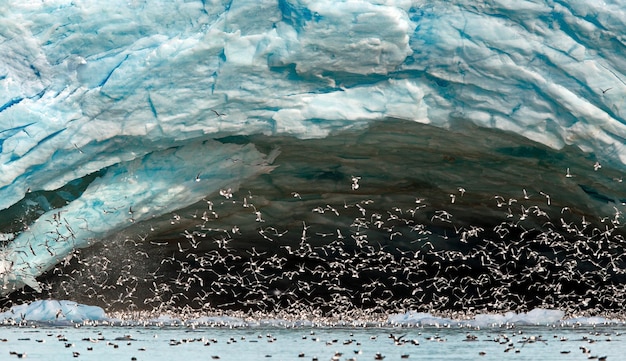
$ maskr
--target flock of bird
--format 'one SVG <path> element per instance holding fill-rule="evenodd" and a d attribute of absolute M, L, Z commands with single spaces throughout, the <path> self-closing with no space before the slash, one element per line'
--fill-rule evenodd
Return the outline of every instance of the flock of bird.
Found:
<path fill-rule="evenodd" d="M 548 194 L 520 189 L 515 198 L 497 194 L 484 201 L 503 214 L 499 223 L 470 224 L 443 207 L 430 205 L 427 198 L 414 197 L 410 202 L 383 209 L 375 200 L 365 199 L 337 204 L 314 204 L 309 211 L 315 221 L 290 220 L 281 226 L 269 224 L 252 194 L 240 196 L 230 190 L 221 192 L 220 200 L 206 200 L 202 209 L 187 215 L 173 213 L 168 221 L 177 234 L 166 238 L 156 236 L 156 231 L 95 245 L 88 249 L 75 251 L 74 257 L 40 277 L 44 290 L 42 294 L 26 290 L 18 291 L 3 302 L 5 306 L 35 298 L 69 299 L 126 313 L 207 312 L 237 311 L 277 316 L 350 318 L 411 311 L 469 315 L 481 312 L 526 311 L 538 307 L 563 309 L 569 315 L 602 315 L 618 313 L 626 301 L 626 241 L 621 228 L 622 214 L 617 208 L 609 217 L 593 220 L 569 208 L 556 205 Z M 239 210 L 238 217 L 247 219 L 246 226 L 229 224 L 221 215 L 222 209 Z M 458 204 L 469 192 L 460 187 L 450 198 L 450 204 Z M 353 191 L 359 188 L 359 177 L 352 177 L 349 185 Z M 295 202 L 305 202 L 300 193 L 294 192 L 289 196 Z"/>
<path fill-rule="evenodd" d="M 622 335 L 618 332 L 581 331 L 557 334 L 547 337 L 520 330 L 502 330 L 496 334 L 473 329 L 448 331 L 434 328 L 408 331 L 401 335 L 390 333 L 384 335 L 364 329 L 354 331 L 325 329 L 319 330 L 313 329 L 307 333 L 285 333 L 278 329 L 278 334 L 257 332 L 253 329 L 208 329 L 196 331 L 194 335 L 181 338 L 170 330 L 156 328 L 140 330 L 136 335 L 127 333 L 121 336 L 111 335 L 111 329 L 91 329 L 82 330 L 60 329 L 34 330 L 0 339 L 11 356 L 26 358 L 30 354 L 54 354 L 77 358 L 91 358 L 104 355 L 132 355 L 129 360 L 151 359 L 173 347 L 180 358 L 195 358 L 200 348 L 206 359 L 209 355 L 212 360 L 229 359 L 264 359 L 276 356 L 280 358 L 337 361 L 341 360 L 352 361 L 364 358 L 378 360 L 390 359 L 429 358 L 435 352 L 448 355 L 451 350 L 461 349 L 464 355 L 499 356 L 499 360 L 506 352 L 510 355 L 523 353 L 526 357 L 536 355 L 538 351 L 545 356 L 554 356 L 558 351 L 561 355 L 572 354 L 582 354 L 588 359 L 607 360 L 608 356 L 594 352 L 599 344 L 601 349 L 606 349 L 606 343 L 619 343 Z M 541 346 L 560 344 L 557 351 L 554 346 L 547 350 Z"/>

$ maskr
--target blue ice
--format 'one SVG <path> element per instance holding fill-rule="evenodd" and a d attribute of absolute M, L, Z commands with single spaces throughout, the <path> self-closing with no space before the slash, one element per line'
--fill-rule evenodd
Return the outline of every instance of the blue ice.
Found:
<path fill-rule="evenodd" d="M 273 155 L 263 155 L 252 146 L 222 145 L 212 139 L 235 134 L 285 135 L 301 138 L 318 138 L 387 118 L 401 118 L 445 128 L 453 127 L 456 121 L 513 132 L 557 149 L 571 144 L 595 155 L 599 160 L 622 167 L 626 161 L 625 138 L 626 2 L 620 0 L 600 2 L 581 1 L 559 2 L 546 1 L 428 2 L 405 0 L 251 0 L 229 1 L 65 1 L 30 2 L 7 0 L 0 25 L 0 209 L 7 209 L 35 190 L 53 191 L 95 172 L 103 172 L 79 197 L 44 214 L 4 247 L 1 267 L 5 292 L 27 285 L 38 288 L 34 278 L 77 249 L 140 221 L 182 208 L 223 187 L 235 187 L 244 179 L 269 171 Z"/>

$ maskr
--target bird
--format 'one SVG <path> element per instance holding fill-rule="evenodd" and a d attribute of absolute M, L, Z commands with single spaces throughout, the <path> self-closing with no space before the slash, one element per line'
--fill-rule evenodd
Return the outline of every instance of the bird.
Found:
<path fill-rule="evenodd" d="M 389 336 L 389 338 L 393 339 L 395 345 L 403 344 L 405 342 L 401 340 L 406 336 L 406 334 L 398 336 L 396 336 L 390 333 Z"/>

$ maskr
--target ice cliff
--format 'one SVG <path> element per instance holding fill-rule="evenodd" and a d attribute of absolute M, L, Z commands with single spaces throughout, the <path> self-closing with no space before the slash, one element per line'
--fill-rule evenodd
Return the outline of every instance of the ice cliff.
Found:
<path fill-rule="evenodd" d="M 626 1 L 465 1 L 367 0 L 339 1 L 315 0 L 81 1 L 3 1 L 0 12 L 0 203 L 5 223 L 24 223 L 21 230 L 6 238 L 1 269 L 6 293 L 25 284 L 38 288 L 35 278 L 71 253 L 136 223 L 183 208 L 221 190 L 235 190 L 243 180 L 270 171 L 277 152 L 261 152 L 253 146 L 219 142 L 226 136 L 243 135 L 287 136 L 301 139 L 323 138 L 341 131 L 356 131 L 394 117 L 452 130 L 469 125 L 512 132 L 555 149 L 572 145 L 592 155 L 593 161 L 623 169 L 626 162 L 625 142 Z M 37 204 L 41 212 L 33 216 L 16 204 Z M 52 193 L 58 202 L 48 204 Z"/>

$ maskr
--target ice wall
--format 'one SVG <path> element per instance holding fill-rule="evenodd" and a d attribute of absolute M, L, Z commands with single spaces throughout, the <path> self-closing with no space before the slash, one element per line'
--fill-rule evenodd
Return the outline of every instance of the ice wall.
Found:
<path fill-rule="evenodd" d="M 252 145 L 240 146 L 209 141 L 204 141 L 149 154 L 139 159 L 117 164 L 108 169 L 105 175 L 93 181 L 80 197 L 63 207 L 52 210 L 44 214 L 18 236 L 2 253 L 3 262 L 0 266 L 3 276 L 3 292 L 10 292 L 26 283 L 34 289 L 40 289 L 34 277 L 48 270 L 78 248 L 84 248 L 113 233 L 155 216 L 174 211 L 182 206 L 198 202 L 207 194 L 223 188 L 225 193 L 237 190 L 240 180 L 272 169 L 268 165 L 277 154 L 273 153 L 269 159 L 260 154 Z"/>
<path fill-rule="evenodd" d="M 289 135 L 302 138 L 323 137 L 335 131 L 362 127 L 390 116 L 450 128 L 464 122 L 515 132 L 557 149 L 572 143 L 604 162 L 626 164 L 624 113 L 626 2 L 617 2 L 496 1 L 477 4 L 473 1 L 431 2 L 401 0 L 339 1 L 271 0 L 257 1 L 71 1 L 43 1 L 6 1 L 0 22 L 0 209 L 8 208 L 30 192 L 56 189 L 96 171 L 106 171 L 80 197 L 43 215 L 4 250 L 3 272 L 7 291 L 28 281 L 76 248 L 129 225 L 128 218 L 144 219 L 197 202 L 200 193 L 163 192 L 206 177 L 222 177 L 229 161 L 242 157 L 258 167 L 251 170 L 242 165 L 224 178 L 203 183 L 202 195 L 218 191 L 222 186 L 235 188 L 240 180 L 264 170 L 268 162 L 255 150 L 201 142 L 231 134 Z M 145 173 L 142 177 L 119 176 L 132 166 Z M 162 166 L 150 167 L 155 157 Z M 51 242 L 60 246 L 48 250 Z"/>

